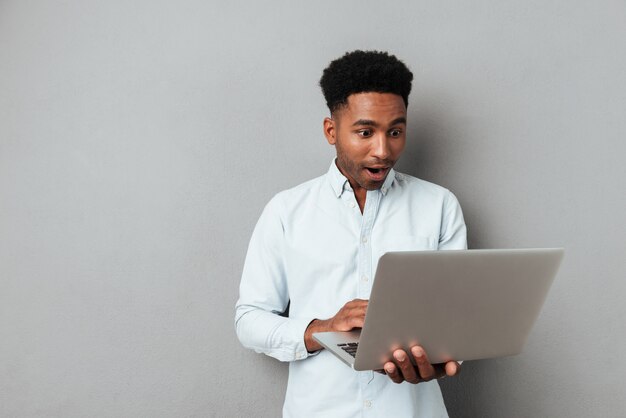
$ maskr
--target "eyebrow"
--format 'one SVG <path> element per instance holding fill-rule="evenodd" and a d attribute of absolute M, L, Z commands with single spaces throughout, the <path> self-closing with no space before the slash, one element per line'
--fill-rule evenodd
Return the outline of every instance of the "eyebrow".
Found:
<path fill-rule="evenodd" d="M 378 125 L 379 124 L 372 120 L 362 119 L 360 119 L 355 122 L 354 122 L 352 126 L 370 126 L 377 127 Z M 390 126 L 401 124 L 406 124 L 406 117 L 401 117 L 394 119 L 390 124 Z"/>

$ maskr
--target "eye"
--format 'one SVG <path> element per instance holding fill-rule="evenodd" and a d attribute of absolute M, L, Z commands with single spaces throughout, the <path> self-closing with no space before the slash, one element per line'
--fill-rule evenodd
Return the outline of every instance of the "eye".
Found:
<path fill-rule="evenodd" d="M 398 129 L 394 129 L 389 132 L 389 134 L 390 136 L 396 138 L 401 136 L 402 132 L 402 130 Z"/>
<path fill-rule="evenodd" d="M 369 129 L 362 129 L 358 131 L 357 130 L 357 134 L 362 137 L 367 138 L 365 137 L 369 137 L 372 135 L 372 131 Z"/>

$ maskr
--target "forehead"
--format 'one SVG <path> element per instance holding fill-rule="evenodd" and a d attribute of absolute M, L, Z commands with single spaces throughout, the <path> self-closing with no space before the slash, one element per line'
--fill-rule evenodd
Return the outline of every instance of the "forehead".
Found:
<path fill-rule="evenodd" d="M 382 123 L 391 121 L 400 117 L 406 117 L 406 107 L 401 96 L 391 93 L 387 93 L 365 92 L 367 93 L 359 93 L 348 96 L 347 105 L 342 108 L 339 113 L 340 119 L 357 120 L 361 119 L 370 120 Z"/>

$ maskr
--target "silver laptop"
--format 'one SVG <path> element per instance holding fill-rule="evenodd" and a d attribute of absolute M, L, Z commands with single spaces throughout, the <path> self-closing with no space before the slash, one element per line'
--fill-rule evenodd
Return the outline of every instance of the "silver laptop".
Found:
<path fill-rule="evenodd" d="M 389 252 L 380 257 L 363 328 L 347 332 L 314 333 L 313 337 L 323 346 L 356 370 L 371 370 L 382 369 L 384 363 L 391 360 L 393 351 L 399 348 L 407 349 L 416 344 L 423 346 L 432 363 L 440 363 L 452 360 L 473 360 L 519 354 L 540 311 L 563 257 L 563 248 L 543 249 L 469 250 Z"/>

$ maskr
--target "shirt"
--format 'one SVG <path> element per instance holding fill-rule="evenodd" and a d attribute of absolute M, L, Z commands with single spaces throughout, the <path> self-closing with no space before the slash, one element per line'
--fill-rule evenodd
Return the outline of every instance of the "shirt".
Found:
<path fill-rule="evenodd" d="M 437 380 L 415 384 L 404 382 L 396 385 L 387 376 L 370 371 L 355 371 L 324 349 L 310 355 L 305 347 L 304 333 L 311 320 L 331 318 L 347 302 L 356 298 L 369 299 L 373 278 L 379 257 L 387 251 L 466 249 L 466 229 L 460 205 L 454 195 L 447 189 L 417 178 L 391 170 L 380 189 L 367 191 L 365 206 L 362 214 L 347 178 L 339 171 L 334 160 L 326 174 L 278 194 L 266 205 L 252 234 L 243 270 L 235 316 L 236 332 L 243 346 L 290 363 L 288 385 L 283 408 L 283 417 L 431 417 L 448 416 Z M 288 317 L 280 316 L 290 304 Z"/>

